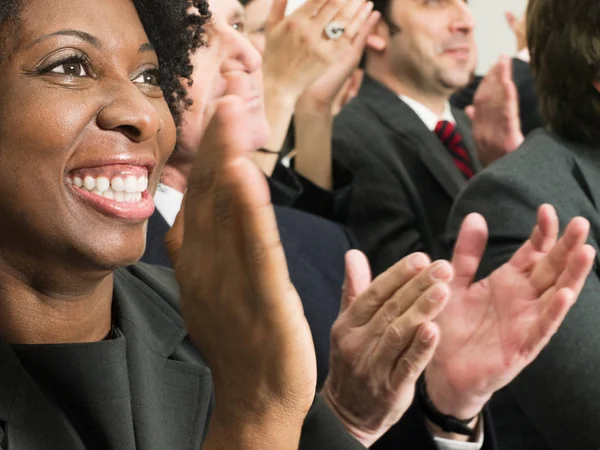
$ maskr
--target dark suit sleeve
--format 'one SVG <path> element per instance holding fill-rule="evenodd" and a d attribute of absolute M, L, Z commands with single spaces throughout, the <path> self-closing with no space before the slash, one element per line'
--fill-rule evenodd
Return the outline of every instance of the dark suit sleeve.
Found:
<path fill-rule="evenodd" d="M 300 443 L 299 450 L 363 450 L 366 448 L 352 437 L 322 399 L 318 395 L 303 425 Z"/>
<path fill-rule="evenodd" d="M 415 402 L 404 415 L 398 424 L 393 427 L 378 441 L 371 448 L 374 450 L 438 450 L 438 447 L 427 428 L 424 417 L 417 404 Z M 492 423 L 492 418 L 490 412 L 486 409 L 484 412 L 484 442 L 481 450 L 496 450 L 496 439 Z"/>
<path fill-rule="evenodd" d="M 276 165 L 272 174 L 268 179 L 272 203 L 275 205 L 292 207 L 303 193 L 303 188 L 302 184 L 296 175 L 279 161 Z"/>
<path fill-rule="evenodd" d="M 334 159 L 332 167 L 333 173 L 333 190 L 328 190 L 321 188 L 305 177 L 298 173 L 292 168 L 288 168 L 279 162 L 269 180 L 273 203 L 282 206 L 287 206 L 337 222 L 344 223 L 347 219 L 350 205 L 352 188 L 352 176 L 349 170 L 342 164 Z"/>
<path fill-rule="evenodd" d="M 415 251 L 425 251 L 426 245 L 419 231 L 421 228 L 415 215 L 413 201 L 402 183 L 411 181 L 401 177 L 377 157 L 364 157 L 372 145 L 377 145 L 376 141 L 371 143 L 363 142 L 365 133 L 358 135 L 347 129 L 337 133 L 333 143 L 334 155 L 352 172 L 353 182 L 352 201 L 348 218 L 346 224 L 359 243 L 359 248 L 367 254 L 374 275 L 382 273 L 403 257 Z"/>
<path fill-rule="evenodd" d="M 348 434 L 343 426 L 321 398 L 318 395 L 304 423 L 300 443 L 299 450 L 364 450 L 365 447 Z M 397 426 L 370 448 L 376 450 L 438 450 L 437 445 L 428 431 L 422 416 L 416 408 L 411 408 L 406 414 L 403 420 L 405 426 L 401 428 Z M 481 450 L 495 450 L 496 448 L 490 415 L 486 411 L 484 420 L 485 428 L 484 444 Z"/>
<path fill-rule="evenodd" d="M 318 186 L 300 174 L 294 171 L 303 187 L 303 194 L 298 198 L 294 207 L 299 209 L 339 223 L 345 223 L 348 218 L 352 192 L 353 182 L 353 178 L 351 172 L 340 162 L 334 159 L 332 165 L 332 170 L 333 186 L 332 190 L 327 190 Z"/>

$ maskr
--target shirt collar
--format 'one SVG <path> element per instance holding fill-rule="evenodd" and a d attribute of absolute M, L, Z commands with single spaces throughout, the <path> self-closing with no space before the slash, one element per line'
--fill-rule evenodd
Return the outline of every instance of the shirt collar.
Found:
<path fill-rule="evenodd" d="M 449 102 L 446 102 L 441 116 L 438 116 L 427 107 L 421 103 L 413 99 L 403 95 L 400 95 L 400 99 L 408 105 L 422 121 L 429 130 L 433 132 L 435 129 L 438 122 L 444 120 L 451 122 L 452 124 L 456 124 L 456 121 L 452 113 Z"/>
<path fill-rule="evenodd" d="M 183 199 L 183 193 L 180 192 L 164 184 L 160 183 L 154 198 L 156 208 L 168 224 L 172 227 L 175 221 L 177 215 L 181 207 Z"/>

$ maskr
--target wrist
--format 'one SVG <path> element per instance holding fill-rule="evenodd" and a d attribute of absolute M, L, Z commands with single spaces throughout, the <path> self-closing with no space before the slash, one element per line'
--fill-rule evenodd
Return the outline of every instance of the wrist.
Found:
<path fill-rule="evenodd" d="M 230 402 L 228 407 L 219 408 L 218 403 L 211 418 L 206 441 L 204 448 L 211 450 L 235 448 L 241 450 L 257 450 L 265 448 L 271 448 L 295 450 L 298 448 L 302 425 L 305 418 L 300 414 L 282 414 L 282 411 L 273 409 L 257 411 L 255 410 L 249 411 L 242 408 L 233 408 Z"/>
<path fill-rule="evenodd" d="M 274 76 L 264 73 L 263 76 L 263 85 L 265 100 L 265 105 L 272 105 L 284 109 L 293 111 L 303 90 L 291 83 L 288 83 Z"/>
<path fill-rule="evenodd" d="M 324 401 L 342 424 L 348 433 L 352 436 L 365 447 L 368 448 L 372 446 L 379 438 L 383 433 L 376 434 L 365 430 L 355 424 L 350 415 L 345 413 L 343 408 L 341 408 L 326 381 L 326 382 L 320 394 Z"/>
<path fill-rule="evenodd" d="M 471 390 L 458 389 L 449 382 L 442 369 L 438 368 L 435 364 L 431 364 L 427 368 L 424 375 L 427 388 L 427 394 L 431 402 L 436 409 L 443 414 L 454 417 L 461 420 L 469 419 L 479 415 L 490 398 L 492 394 L 482 393 L 478 393 Z"/>

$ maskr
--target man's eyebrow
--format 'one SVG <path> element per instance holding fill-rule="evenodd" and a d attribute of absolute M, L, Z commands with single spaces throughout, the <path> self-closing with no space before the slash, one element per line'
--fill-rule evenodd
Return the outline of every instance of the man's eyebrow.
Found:
<path fill-rule="evenodd" d="M 31 43 L 27 45 L 26 49 L 27 49 L 43 41 L 56 36 L 71 36 L 76 37 L 82 40 L 87 42 L 98 49 L 102 48 L 99 39 L 88 33 L 83 31 L 72 29 L 63 29 L 51 33 L 40 36 Z"/>

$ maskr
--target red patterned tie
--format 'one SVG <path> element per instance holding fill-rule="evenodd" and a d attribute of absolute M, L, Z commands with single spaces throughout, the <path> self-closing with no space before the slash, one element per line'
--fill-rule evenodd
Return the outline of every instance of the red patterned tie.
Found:
<path fill-rule="evenodd" d="M 448 121 L 442 120 L 437 123 L 435 130 L 435 132 L 442 142 L 449 150 L 456 166 L 468 181 L 474 174 L 474 172 L 471 158 L 464 144 L 462 136 L 456 128 L 455 125 Z"/>

